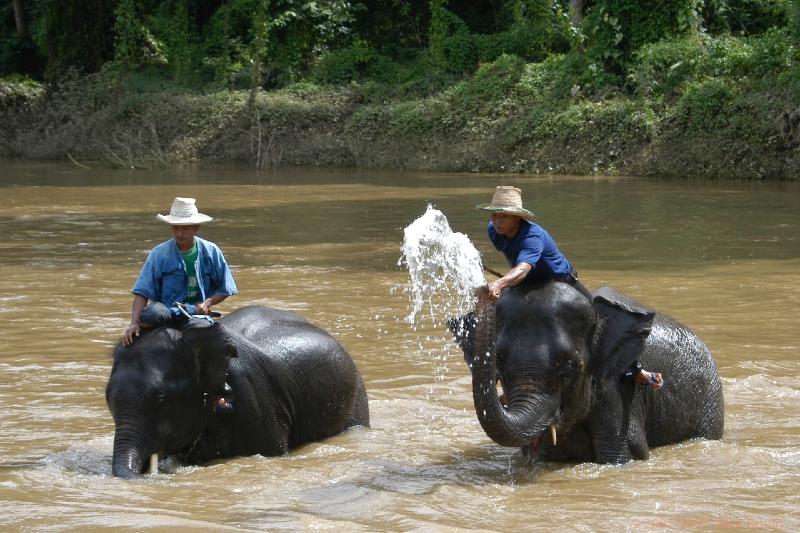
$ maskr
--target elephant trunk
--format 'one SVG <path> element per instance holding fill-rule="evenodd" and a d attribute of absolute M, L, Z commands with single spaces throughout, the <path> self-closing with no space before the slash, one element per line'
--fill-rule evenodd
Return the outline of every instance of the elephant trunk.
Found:
<path fill-rule="evenodd" d="M 112 466 L 112 472 L 114 476 L 129 479 L 140 477 L 145 466 L 145 462 L 149 457 L 148 446 L 144 445 L 142 437 L 136 432 L 117 429 L 115 433 L 113 449 Z"/>
<path fill-rule="evenodd" d="M 508 409 L 501 404 L 496 387 L 496 354 L 495 350 L 496 330 L 495 306 L 488 298 L 488 291 L 484 286 L 479 292 L 479 299 L 476 310 L 475 349 L 471 368 L 473 379 L 473 396 L 474 404 L 479 421 L 486 434 L 495 442 L 503 446 L 520 447 L 528 445 L 542 435 L 552 423 L 551 416 L 557 405 L 556 399 L 550 395 L 522 391 L 512 396 Z"/>

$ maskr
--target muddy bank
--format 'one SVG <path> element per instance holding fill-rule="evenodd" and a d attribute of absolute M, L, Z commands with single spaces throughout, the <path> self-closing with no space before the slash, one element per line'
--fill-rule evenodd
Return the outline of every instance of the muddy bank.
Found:
<path fill-rule="evenodd" d="M 763 94 L 767 107 L 739 109 L 716 128 L 695 128 L 676 109 L 652 106 L 646 101 L 619 96 L 593 101 L 576 96 L 559 107 L 538 105 L 531 97 L 510 95 L 491 101 L 473 101 L 454 92 L 408 101 L 373 101 L 357 85 L 336 90 L 300 85 L 274 92 L 259 92 L 254 99 L 248 92 L 187 93 L 170 90 L 137 93 L 83 80 L 49 93 L 36 85 L 3 82 L 0 86 L 0 156 L 32 159 L 72 159 L 80 163 L 140 168 L 179 165 L 190 162 L 236 162 L 266 168 L 288 165 L 337 166 L 445 171 L 569 174 L 622 174 L 664 177 L 795 180 L 800 176 L 800 110 L 794 115 L 791 101 Z"/>

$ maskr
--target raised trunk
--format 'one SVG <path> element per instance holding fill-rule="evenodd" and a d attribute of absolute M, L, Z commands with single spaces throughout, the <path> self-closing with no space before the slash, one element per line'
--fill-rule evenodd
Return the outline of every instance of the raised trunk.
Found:
<path fill-rule="evenodd" d="M 113 476 L 129 479 L 139 477 L 142 472 L 145 460 L 149 457 L 149 452 L 147 452 L 142 444 L 142 439 L 133 433 L 116 430 L 115 435 L 113 448 L 112 469 Z"/>
<path fill-rule="evenodd" d="M 504 446 L 519 447 L 527 445 L 541 436 L 551 423 L 551 410 L 555 399 L 542 395 L 513 398 L 508 408 L 502 405 L 498 396 L 496 386 L 496 364 L 495 343 L 496 329 L 494 304 L 486 297 L 487 292 L 481 292 L 476 310 L 475 355 L 471 368 L 473 379 L 473 396 L 474 404 L 479 421 L 486 434 L 496 443 Z"/>

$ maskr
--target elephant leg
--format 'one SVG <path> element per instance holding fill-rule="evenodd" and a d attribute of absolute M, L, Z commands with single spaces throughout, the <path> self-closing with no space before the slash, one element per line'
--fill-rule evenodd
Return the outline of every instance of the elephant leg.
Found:
<path fill-rule="evenodd" d="M 599 396 L 597 404 L 590 414 L 588 422 L 594 448 L 595 460 L 600 463 L 624 463 L 634 459 L 646 459 L 650 456 L 642 421 L 642 414 L 640 409 L 634 409 L 634 403 L 635 385 L 628 383 L 619 386 L 607 385 Z"/>

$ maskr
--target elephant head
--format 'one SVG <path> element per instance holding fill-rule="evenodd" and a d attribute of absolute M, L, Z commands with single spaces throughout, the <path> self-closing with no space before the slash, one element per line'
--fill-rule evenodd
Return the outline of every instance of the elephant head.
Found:
<path fill-rule="evenodd" d="M 525 284 L 506 289 L 496 304 L 489 301 L 486 287 L 480 289 L 475 313 L 450 322 L 450 327 L 462 349 L 473 376 L 473 399 L 477 416 L 486 434 L 499 445 L 526 447 L 535 455 L 543 438 L 549 434 L 553 445 L 557 445 L 557 435 L 566 435 L 590 412 L 593 389 L 607 385 L 617 386 L 621 375 L 637 358 L 650 329 L 654 314 L 597 294 L 593 303 L 567 283 L 549 282 L 537 285 Z M 501 402 L 496 386 L 499 378 L 506 400 Z"/>
<path fill-rule="evenodd" d="M 223 389 L 229 360 L 237 354 L 230 337 L 221 324 L 214 324 L 209 327 L 187 329 L 183 331 L 164 327 L 145 333 L 130 346 L 118 345 L 114 353 L 114 360 L 106 391 L 106 400 L 115 422 L 112 471 L 115 476 L 131 478 L 141 474 L 149 457 L 155 453 L 166 455 L 189 449 L 203 432 L 209 413 L 205 397 Z"/>

